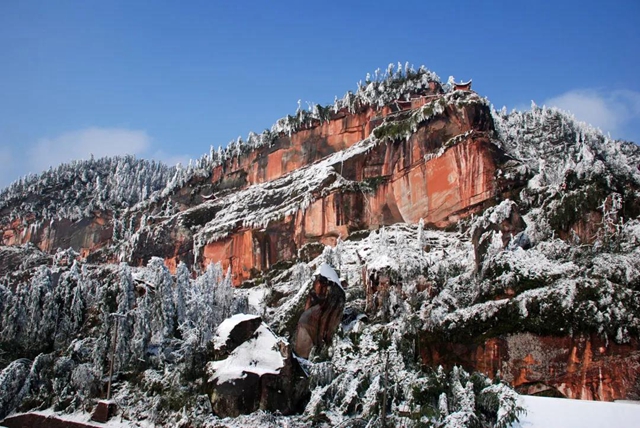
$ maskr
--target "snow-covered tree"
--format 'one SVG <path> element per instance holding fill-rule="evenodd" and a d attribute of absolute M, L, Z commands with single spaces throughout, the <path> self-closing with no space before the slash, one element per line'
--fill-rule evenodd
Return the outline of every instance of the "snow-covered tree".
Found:
<path fill-rule="evenodd" d="M 157 318 L 160 324 L 161 333 L 164 340 L 170 339 L 174 336 L 176 329 L 175 322 L 176 316 L 176 312 L 174 300 L 173 283 L 170 273 L 164 263 L 163 259 L 154 256 L 148 263 L 148 267 L 151 271 L 150 279 L 155 288 L 155 296 L 154 300 L 159 303 L 154 306 L 160 311 L 156 316 L 154 313 L 154 318 Z"/>
<path fill-rule="evenodd" d="M 187 304 L 186 300 L 190 286 L 190 272 L 186 265 L 182 262 L 180 262 L 177 267 L 176 272 L 174 300 L 175 298 L 176 318 L 178 326 L 182 325 L 187 319 Z"/>
<path fill-rule="evenodd" d="M 181 326 L 184 337 L 192 337 L 195 346 L 200 347 L 212 339 L 216 328 L 222 321 L 231 315 L 234 302 L 234 293 L 229 270 L 225 276 L 219 263 L 210 263 L 204 273 L 197 278 L 185 293 L 186 299 L 186 320 Z"/>
<path fill-rule="evenodd" d="M 51 271 L 46 267 L 40 267 L 36 272 L 30 283 L 30 287 L 29 294 L 25 309 L 28 315 L 26 330 L 26 339 L 27 343 L 38 344 L 47 343 L 55 330 L 58 313 L 58 306 L 54 298 Z"/>
<path fill-rule="evenodd" d="M 138 360 L 138 363 L 144 363 L 147 358 L 147 352 L 149 344 L 151 340 L 152 332 L 151 324 L 152 312 L 152 305 L 149 289 L 137 300 L 137 306 L 134 312 L 134 316 L 135 320 L 134 325 L 131 350 L 132 350 L 132 359 Z"/>
<path fill-rule="evenodd" d="M 125 368 L 130 363 L 132 356 L 136 354 L 132 349 L 132 344 L 135 320 L 134 314 L 134 310 L 136 303 L 135 288 L 131 272 L 131 268 L 125 263 L 121 263 L 119 267 L 119 292 L 117 297 L 118 335 L 116 346 L 116 358 L 118 363 L 117 368 Z"/>
<path fill-rule="evenodd" d="M 20 393 L 30 369 L 29 361 L 25 359 L 19 359 L 11 363 L 0 372 L 0 418 L 4 418 L 8 414 L 17 407 L 21 399 Z"/>
<path fill-rule="evenodd" d="M 57 305 L 58 316 L 55 321 L 54 348 L 59 349 L 67 345 L 78 331 L 82 323 L 84 307 L 80 282 L 80 270 L 75 259 L 72 266 L 68 272 L 61 274 L 61 275 L 54 293 L 53 304 Z"/>

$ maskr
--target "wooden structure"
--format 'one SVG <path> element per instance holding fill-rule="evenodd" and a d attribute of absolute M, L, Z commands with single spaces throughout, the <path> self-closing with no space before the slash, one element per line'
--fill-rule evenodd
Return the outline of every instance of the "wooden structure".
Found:
<path fill-rule="evenodd" d="M 471 88 L 472 80 L 470 80 L 466 82 L 462 82 L 458 83 L 454 82 L 453 87 L 454 85 L 454 90 L 469 91 L 471 91 Z"/>

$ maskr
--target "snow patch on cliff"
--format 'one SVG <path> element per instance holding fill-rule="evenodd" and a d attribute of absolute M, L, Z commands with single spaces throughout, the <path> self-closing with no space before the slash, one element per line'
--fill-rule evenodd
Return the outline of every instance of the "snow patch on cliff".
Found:
<path fill-rule="evenodd" d="M 215 349 L 221 349 L 226 343 L 232 330 L 241 322 L 256 319 L 260 317 L 256 315 L 244 314 L 236 314 L 231 317 L 226 319 L 220 324 L 216 330 L 216 336 L 214 339 L 214 345 Z"/>
<path fill-rule="evenodd" d="M 224 360 L 209 362 L 207 365 L 207 371 L 210 376 L 209 381 L 214 381 L 220 384 L 227 382 L 232 382 L 237 379 L 241 379 L 246 377 L 246 373 L 253 373 L 261 376 L 264 374 L 278 374 L 283 366 L 284 367 L 285 358 L 282 354 L 280 348 L 286 344 L 283 339 L 277 338 L 264 323 L 256 330 L 253 337 L 239 346 Z"/>

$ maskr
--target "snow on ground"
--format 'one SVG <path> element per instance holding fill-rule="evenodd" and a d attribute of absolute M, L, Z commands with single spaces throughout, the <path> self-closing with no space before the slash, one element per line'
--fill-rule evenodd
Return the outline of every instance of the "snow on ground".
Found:
<path fill-rule="evenodd" d="M 385 254 L 381 254 L 373 259 L 367 266 L 368 270 L 373 271 L 380 271 L 386 268 L 389 268 L 395 271 L 399 271 L 399 265 L 395 261 Z"/>
<path fill-rule="evenodd" d="M 263 312 L 265 304 L 264 303 L 265 296 L 268 294 L 268 290 L 264 287 L 260 287 L 258 286 L 244 291 L 247 297 L 248 303 L 253 312 L 259 314 Z M 239 295 L 243 291 L 238 291 Z"/>
<path fill-rule="evenodd" d="M 640 427 L 640 402 L 606 402 L 530 396 L 523 396 L 521 398 L 521 405 L 527 409 L 527 414 L 521 417 L 521 421 L 513 425 L 512 428 L 603 428 L 614 427 L 618 428 L 629 427 Z"/>
<path fill-rule="evenodd" d="M 29 413 L 41 415 L 47 417 L 54 417 L 60 420 L 85 424 L 89 427 L 120 428 L 130 428 L 134 427 L 145 428 L 150 428 L 156 425 L 149 421 L 131 421 L 123 419 L 118 415 L 115 416 L 105 423 L 96 422 L 91 420 L 91 414 L 86 412 L 65 413 L 57 412 L 52 409 L 48 409 L 41 411 L 27 412 Z M 20 414 L 12 414 L 11 417 L 15 416 Z M 4 427 L 0 425 L 0 428 Z"/>

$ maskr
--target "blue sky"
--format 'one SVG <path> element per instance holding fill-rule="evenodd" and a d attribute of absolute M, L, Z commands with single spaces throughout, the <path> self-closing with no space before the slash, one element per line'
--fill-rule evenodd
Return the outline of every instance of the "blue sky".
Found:
<path fill-rule="evenodd" d="M 640 142 L 640 1 L 619 1 L 614 4 L 590 1 L 517 2 L 511 1 L 480 2 L 374 1 L 309 2 L 123 1 L 5 1 L 0 6 L 0 187 L 19 177 L 74 158 L 128 153 L 173 163 L 199 157 L 214 147 L 253 131 L 260 132 L 284 115 L 294 112 L 299 100 L 326 104 L 351 89 L 368 73 L 397 61 L 427 66 L 445 81 L 450 74 L 461 80 L 473 78 L 475 90 L 498 106 L 527 108 L 532 101 L 560 106 L 617 137 Z"/>

